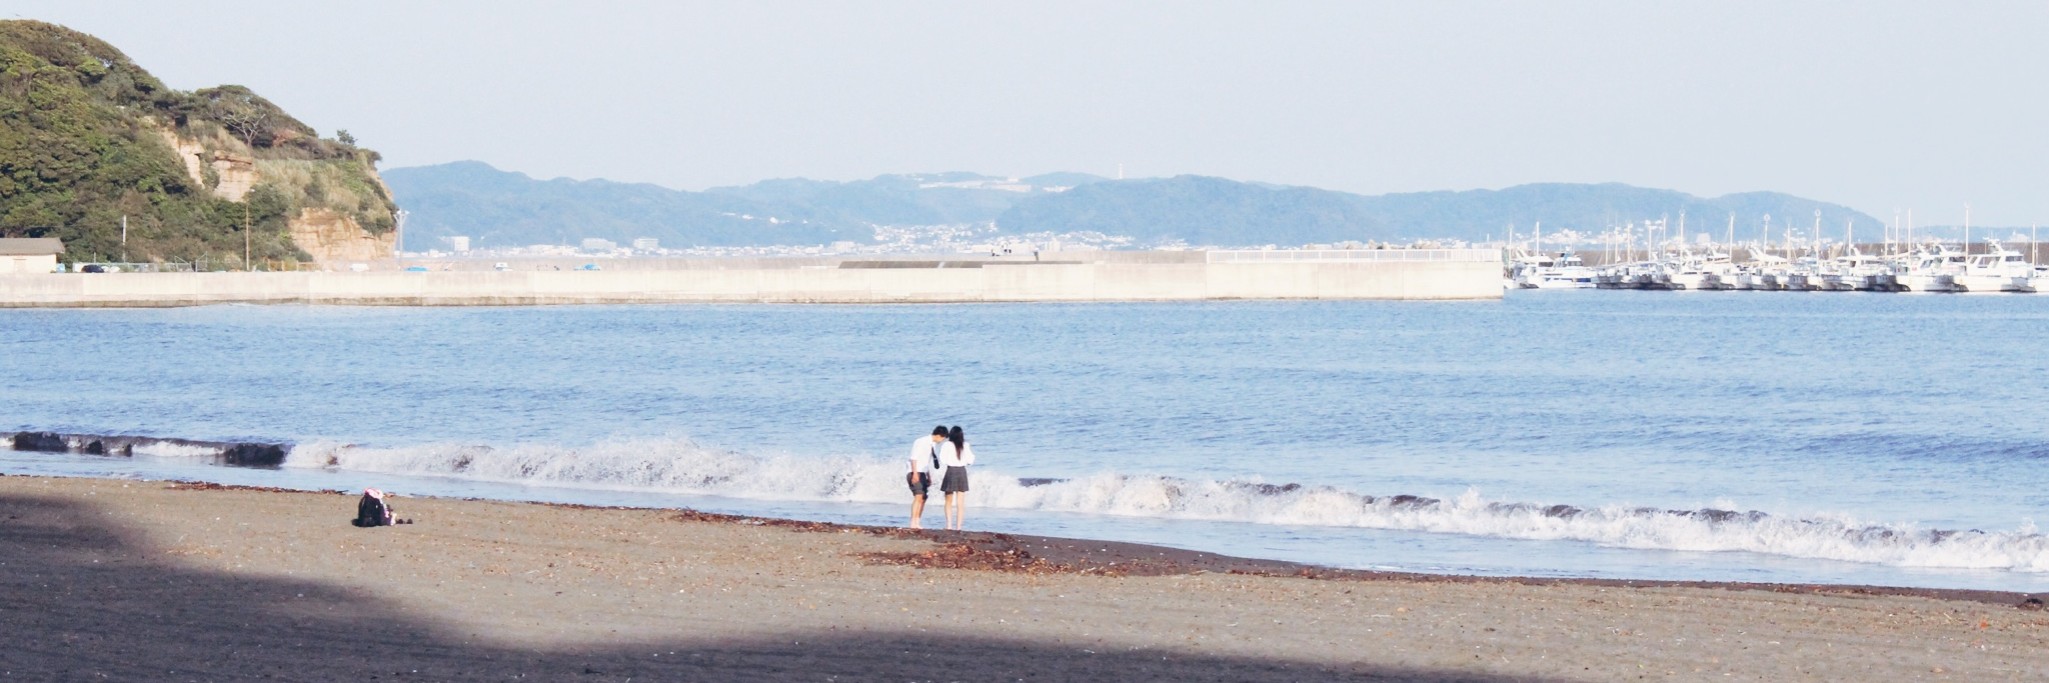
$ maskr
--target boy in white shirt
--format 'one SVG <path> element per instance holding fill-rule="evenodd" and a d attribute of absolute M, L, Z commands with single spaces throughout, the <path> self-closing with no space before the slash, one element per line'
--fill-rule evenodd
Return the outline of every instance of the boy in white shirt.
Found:
<path fill-rule="evenodd" d="M 917 439 L 911 446 L 907 479 L 913 497 L 909 528 L 922 529 L 922 514 L 927 498 L 927 493 L 932 484 L 932 471 L 936 466 L 937 458 L 937 445 L 948 439 L 948 430 L 943 426 L 935 427 L 930 437 Z"/>

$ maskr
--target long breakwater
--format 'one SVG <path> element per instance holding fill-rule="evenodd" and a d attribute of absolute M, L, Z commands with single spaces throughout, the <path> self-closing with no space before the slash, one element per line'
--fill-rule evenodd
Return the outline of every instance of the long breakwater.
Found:
<path fill-rule="evenodd" d="M 1211 253 L 1200 261 L 1161 263 L 1107 262 L 970 262 L 869 268 L 853 262 L 829 266 L 709 268 L 691 270 L 203 273 L 109 273 L 0 275 L 0 307 L 133 307 L 202 305 L 219 303 L 389 305 L 411 306 L 648 303 L 916 303 L 1086 301 L 1183 301 L 1243 299 L 1480 299 L 1501 297 L 1498 253 L 1491 250 L 1391 250 L 1384 255 L 1279 258 Z"/>

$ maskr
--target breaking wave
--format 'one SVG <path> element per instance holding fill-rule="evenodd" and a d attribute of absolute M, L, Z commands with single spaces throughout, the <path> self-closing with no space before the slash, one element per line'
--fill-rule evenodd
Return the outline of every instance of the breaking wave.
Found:
<path fill-rule="evenodd" d="M 2013 531 L 1923 529 L 1913 523 L 1871 523 L 1844 516 L 1794 517 L 1727 509 L 1678 510 L 1617 505 L 1582 506 L 1490 500 L 1471 490 L 1448 500 L 1414 495 L 1376 495 L 1330 487 L 1108 473 L 1070 479 L 1018 478 L 988 466 L 975 470 L 973 505 L 998 508 L 1287 525 L 1347 527 L 1588 543 L 1621 548 L 1681 551 L 1731 551 L 1909 567 L 1994 569 L 2049 573 L 2049 539 L 2029 523 Z M 283 466 L 448 477 L 511 483 L 698 494 L 765 499 L 899 504 L 905 497 L 901 462 L 866 456 L 752 455 L 705 447 L 688 441 L 619 441 L 576 447 L 529 445 L 498 447 L 448 444 L 377 448 L 330 442 L 304 443 L 290 449 Z"/>

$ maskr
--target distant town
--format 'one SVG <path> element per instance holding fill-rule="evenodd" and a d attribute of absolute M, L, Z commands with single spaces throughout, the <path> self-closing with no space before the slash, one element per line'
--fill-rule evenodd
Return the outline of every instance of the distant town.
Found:
<path fill-rule="evenodd" d="M 1180 240 L 1142 242 L 1137 238 L 1091 231 L 1004 234 L 993 224 L 972 225 L 904 226 L 876 226 L 874 241 L 842 240 L 820 245 L 664 246 L 654 237 L 638 238 L 624 244 L 605 238 L 584 238 L 576 244 L 546 244 L 509 247 L 474 248 L 470 236 L 442 237 L 440 248 L 404 253 L 408 258 L 581 258 L 604 259 L 647 258 L 802 257 L 921 254 L 1027 255 L 1037 253 L 1146 249 L 1168 251 L 1214 248 L 1210 245 L 1190 245 Z M 1253 245 L 1264 249 L 1369 249 L 1407 247 L 1426 248 L 1461 248 L 1487 245 L 1452 239 L 1397 244 L 1368 241 L 1352 241 L 1296 245 Z"/>

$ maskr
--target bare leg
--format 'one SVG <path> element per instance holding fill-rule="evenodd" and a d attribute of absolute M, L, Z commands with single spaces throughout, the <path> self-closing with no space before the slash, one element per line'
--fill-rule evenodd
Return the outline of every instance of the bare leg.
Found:
<path fill-rule="evenodd" d="M 955 494 L 956 505 L 955 518 L 955 530 L 964 530 L 964 521 L 966 492 L 963 492 Z"/>
<path fill-rule="evenodd" d="M 913 498 L 909 528 L 914 529 L 922 529 L 922 514 L 926 503 L 927 497 L 922 495 L 914 495 Z"/>

